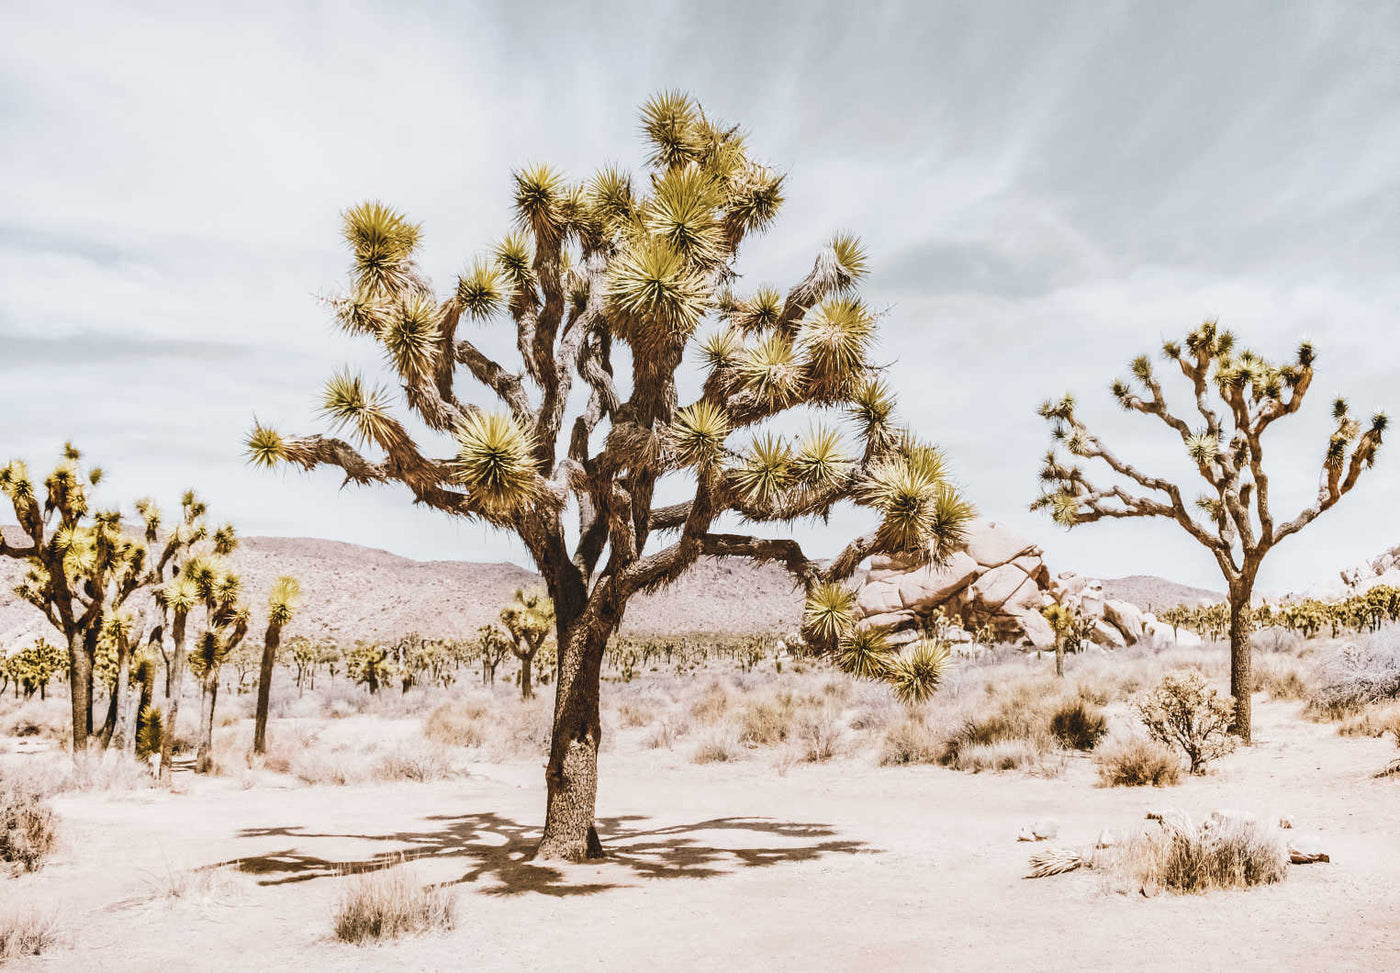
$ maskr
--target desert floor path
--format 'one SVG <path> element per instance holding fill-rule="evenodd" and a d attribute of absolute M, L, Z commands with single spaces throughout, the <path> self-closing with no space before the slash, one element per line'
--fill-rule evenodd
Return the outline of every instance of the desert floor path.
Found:
<path fill-rule="evenodd" d="M 240 787 L 235 781 L 184 779 L 184 795 L 68 796 L 54 800 L 65 824 L 65 847 L 45 870 L 6 885 L 8 895 L 63 909 L 70 946 L 14 968 L 135 970 L 308 969 L 712 969 L 737 970 L 1042 969 L 1400 969 L 1400 783 L 1369 776 L 1395 754 L 1391 741 L 1339 738 L 1332 727 L 1300 721 L 1297 703 L 1258 703 L 1258 745 L 1221 761 L 1210 775 L 1167 789 L 1098 789 L 1089 760 L 1074 757 L 1060 779 L 1033 779 L 1017 773 L 969 775 L 932 767 L 883 768 L 855 760 L 795 766 L 781 777 L 762 754 L 733 764 L 692 766 L 686 750 L 605 753 L 599 807 L 610 861 L 596 865 L 538 867 L 525 860 L 539 828 L 543 799 L 542 769 L 532 763 L 480 764 L 469 777 L 444 783 L 335 787 Z M 1319 835 L 1333 863 L 1294 867 L 1280 886 L 1202 896 L 1124 894 L 1093 870 L 1033 882 L 1023 878 L 1032 845 L 1016 841 L 1018 829 L 1049 817 L 1060 825 L 1059 845 L 1088 849 L 1104 827 L 1121 832 L 1138 827 L 1150 808 L 1179 808 L 1198 818 L 1224 808 L 1292 816 L 1299 831 Z M 360 949 L 331 941 L 328 918 L 348 872 L 387 860 L 429 882 L 456 882 L 459 925 L 450 933 Z M 225 863 L 207 891 L 179 900 L 150 899 L 171 872 Z"/>

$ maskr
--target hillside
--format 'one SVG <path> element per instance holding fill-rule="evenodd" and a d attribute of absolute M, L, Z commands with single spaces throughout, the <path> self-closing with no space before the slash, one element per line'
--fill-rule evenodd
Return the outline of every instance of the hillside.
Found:
<path fill-rule="evenodd" d="M 514 564 L 449 561 L 419 562 L 380 550 L 334 541 L 306 538 L 244 537 L 233 559 L 255 609 L 276 576 L 291 573 L 301 581 L 306 603 L 288 634 L 324 635 L 344 641 L 380 638 L 415 630 L 429 636 L 465 637 L 493 619 L 515 589 L 537 582 L 537 575 Z M 803 602 L 785 571 L 773 565 L 758 566 L 736 559 L 703 559 L 665 592 L 637 597 L 630 606 L 624 624 L 624 631 L 663 633 L 690 631 L 748 632 L 795 628 Z M 16 561 L 0 560 L 0 646 L 40 634 L 48 627 L 40 613 L 14 596 L 11 590 L 22 574 Z M 5 528 L 7 537 L 18 543 L 20 536 L 13 527 Z"/>
<path fill-rule="evenodd" d="M 1104 579 L 1102 583 L 1106 598 L 1130 602 L 1146 610 L 1153 611 L 1182 604 L 1195 605 L 1202 600 L 1221 601 L 1225 597 L 1223 593 L 1177 583 L 1156 576 L 1134 575 L 1120 578 Z"/>

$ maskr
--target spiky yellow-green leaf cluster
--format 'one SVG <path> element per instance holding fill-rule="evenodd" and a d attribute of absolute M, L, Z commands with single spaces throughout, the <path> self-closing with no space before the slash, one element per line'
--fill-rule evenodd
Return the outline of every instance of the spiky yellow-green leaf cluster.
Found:
<path fill-rule="evenodd" d="M 907 705 L 919 705 L 931 698 L 940 685 L 949 663 L 949 650 L 947 644 L 929 639 L 921 639 L 890 661 L 885 676 L 897 698 Z"/>
<path fill-rule="evenodd" d="M 533 457 L 534 443 L 533 436 L 521 428 L 509 414 L 478 412 L 467 417 L 454 431 L 459 453 L 451 467 L 454 479 L 468 489 L 472 497 L 489 510 L 503 513 L 526 509 L 537 496 L 537 464 Z"/>
<path fill-rule="evenodd" d="M 730 427 L 728 419 L 721 408 L 707 401 L 703 400 L 677 411 L 668 431 L 668 439 L 679 466 L 709 467 L 720 458 Z"/>
<path fill-rule="evenodd" d="M 828 582 L 814 586 L 807 596 L 803 616 L 804 635 L 820 644 L 833 645 L 854 626 L 856 611 L 856 596 L 852 590 L 840 584 Z"/>
<path fill-rule="evenodd" d="M 873 680 L 882 680 L 888 677 L 891 665 L 898 651 L 890 642 L 887 634 L 883 629 L 871 627 L 849 631 L 838 640 L 835 658 L 837 665 L 844 671 L 857 678 Z"/>

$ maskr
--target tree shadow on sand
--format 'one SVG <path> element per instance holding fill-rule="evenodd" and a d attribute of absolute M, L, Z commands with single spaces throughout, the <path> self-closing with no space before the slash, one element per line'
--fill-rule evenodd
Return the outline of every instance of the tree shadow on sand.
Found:
<path fill-rule="evenodd" d="M 209 867 L 232 866 L 257 877 L 260 885 L 277 885 L 379 870 L 407 861 L 464 859 L 467 872 L 447 884 L 493 881 L 486 894 L 509 895 L 532 892 L 558 896 L 588 895 L 633 883 L 621 880 L 627 872 L 644 879 L 711 878 L 742 868 L 814 861 L 826 856 L 877 853 L 864 842 L 840 839 L 828 825 L 773 821 L 761 818 L 720 818 L 684 825 L 644 830 L 638 823 L 649 820 L 640 816 L 601 818 L 597 826 L 608 856 L 602 862 L 588 863 L 588 881 L 577 874 L 580 869 L 532 862 L 530 858 L 539 839 L 539 830 L 490 812 L 457 816 L 433 816 L 426 820 L 440 824 L 436 829 L 379 834 L 340 834 L 309 831 L 299 826 L 243 829 L 239 837 L 261 839 L 280 837 L 299 840 L 361 840 L 391 843 L 395 846 L 363 858 L 324 858 L 292 849 L 223 861 Z M 751 836 L 755 843 L 709 844 L 701 837 L 717 831 Z M 599 881 L 600 873 L 620 879 Z"/>

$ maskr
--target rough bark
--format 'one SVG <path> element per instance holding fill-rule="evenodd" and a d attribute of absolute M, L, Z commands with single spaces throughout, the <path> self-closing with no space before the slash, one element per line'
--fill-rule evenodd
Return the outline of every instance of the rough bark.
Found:
<path fill-rule="evenodd" d="M 159 781 L 168 788 L 172 782 L 172 772 L 173 748 L 179 709 L 180 698 L 186 661 L 185 632 L 185 619 L 177 618 L 174 627 L 174 647 L 168 671 L 166 691 L 166 700 L 162 713 Z"/>
<path fill-rule="evenodd" d="M 266 731 L 270 698 L 270 690 L 273 674 L 276 654 L 280 644 L 281 631 L 280 626 L 268 625 L 260 668 L 253 748 L 254 754 L 264 754 L 266 749 Z"/>
<path fill-rule="evenodd" d="M 1250 639 L 1249 609 L 1252 590 L 1242 582 L 1231 587 L 1229 602 L 1230 608 L 1231 693 L 1235 701 L 1235 718 L 1232 730 L 1247 745 L 1252 744 L 1252 647 Z"/>
<path fill-rule="evenodd" d="M 541 860 L 581 861 L 603 857 L 603 850 L 595 828 L 597 785 L 597 756 L 602 736 L 599 710 L 601 665 L 608 640 L 621 621 L 621 608 L 596 590 L 586 613 L 580 610 L 584 597 L 583 592 L 561 591 L 562 585 L 555 588 L 554 598 L 558 620 L 558 670 L 551 751 L 546 770 L 547 802 L 545 829 L 535 856 Z"/>
<path fill-rule="evenodd" d="M 75 756 L 87 750 L 91 726 L 91 659 L 87 654 L 82 643 L 75 640 L 69 647 L 69 667 L 71 706 L 72 748 Z"/>
<path fill-rule="evenodd" d="M 532 670 L 535 651 L 518 656 L 521 663 L 520 681 L 521 699 L 533 699 Z"/>
<path fill-rule="evenodd" d="M 219 682 L 217 668 L 211 665 L 204 678 L 201 705 L 199 740 L 197 748 L 195 767 L 197 773 L 206 773 L 212 768 L 212 734 Z"/>

